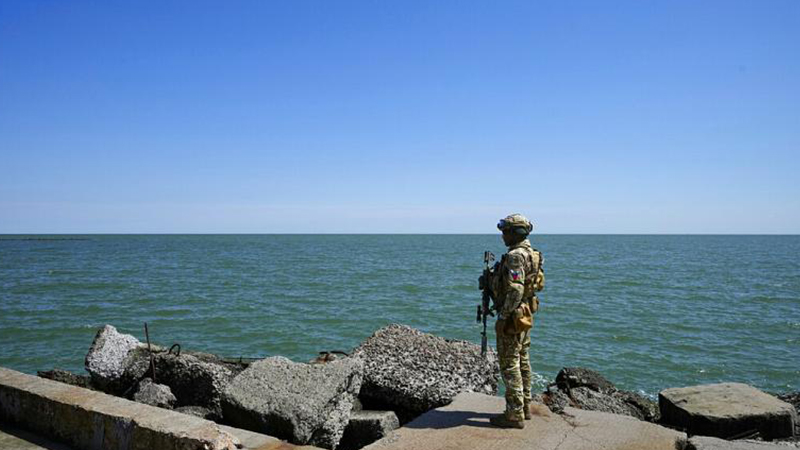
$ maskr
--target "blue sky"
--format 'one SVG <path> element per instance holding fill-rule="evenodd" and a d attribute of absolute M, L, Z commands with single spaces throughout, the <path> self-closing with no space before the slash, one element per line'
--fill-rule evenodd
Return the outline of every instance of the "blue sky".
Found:
<path fill-rule="evenodd" d="M 0 233 L 338 233 L 492 233 L 497 219 L 514 211 L 530 216 L 541 233 L 800 233 L 800 1 L 738 1 L 312 2 L 81 2 L 4 0 L 0 10 Z"/>

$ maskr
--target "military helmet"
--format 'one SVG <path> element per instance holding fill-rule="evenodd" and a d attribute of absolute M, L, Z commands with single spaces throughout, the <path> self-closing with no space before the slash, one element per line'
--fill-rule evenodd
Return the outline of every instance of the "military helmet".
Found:
<path fill-rule="evenodd" d="M 499 230 L 503 231 L 507 229 L 513 229 L 516 234 L 529 235 L 533 230 L 533 224 L 524 216 L 520 214 L 511 214 L 498 222 L 497 227 Z"/>

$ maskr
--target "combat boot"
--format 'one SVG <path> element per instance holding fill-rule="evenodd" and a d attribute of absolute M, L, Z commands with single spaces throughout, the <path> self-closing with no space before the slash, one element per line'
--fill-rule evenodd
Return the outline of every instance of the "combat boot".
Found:
<path fill-rule="evenodd" d="M 507 428 L 524 429 L 525 425 L 522 420 L 512 420 L 507 418 L 506 414 L 500 414 L 490 418 L 490 423 L 497 427 L 503 428 Z"/>

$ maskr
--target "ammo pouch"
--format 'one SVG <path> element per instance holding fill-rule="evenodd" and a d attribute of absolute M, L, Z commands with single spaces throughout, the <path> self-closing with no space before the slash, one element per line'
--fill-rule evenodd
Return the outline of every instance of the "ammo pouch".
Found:
<path fill-rule="evenodd" d="M 498 320 L 496 324 L 496 333 L 509 335 L 523 333 L 530 330 L 533 324 L 533 313 L 529 304 L 528 301 L 523 301 L 519 307 L 512 313 L 511 317 L 504 320 Z"/>

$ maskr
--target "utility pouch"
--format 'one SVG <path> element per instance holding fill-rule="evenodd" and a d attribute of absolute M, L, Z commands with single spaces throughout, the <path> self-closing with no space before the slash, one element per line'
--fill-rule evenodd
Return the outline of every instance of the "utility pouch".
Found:
<path fill-rule="evenodd" d="M 522 302 L 520 306 L 516 309 L 508 319 L 504 320 L 498 320 L 496 324 L 496 332 L 499 334 L 505 334 L 507 335 L 523 333 L 531 329 L 533 324 L 533 315 L 530 307 L 527 302 Z"/>
<path fill-rule="evenodd" d="M 532 311 L 530 307 L 527 302 L 522 302 L 520 306 L 514 311 L 513 318 L 513 322 L 516 333 L 522 333 L 527 331 L 531 329 L 533 324 L 533 316 Z"/>

